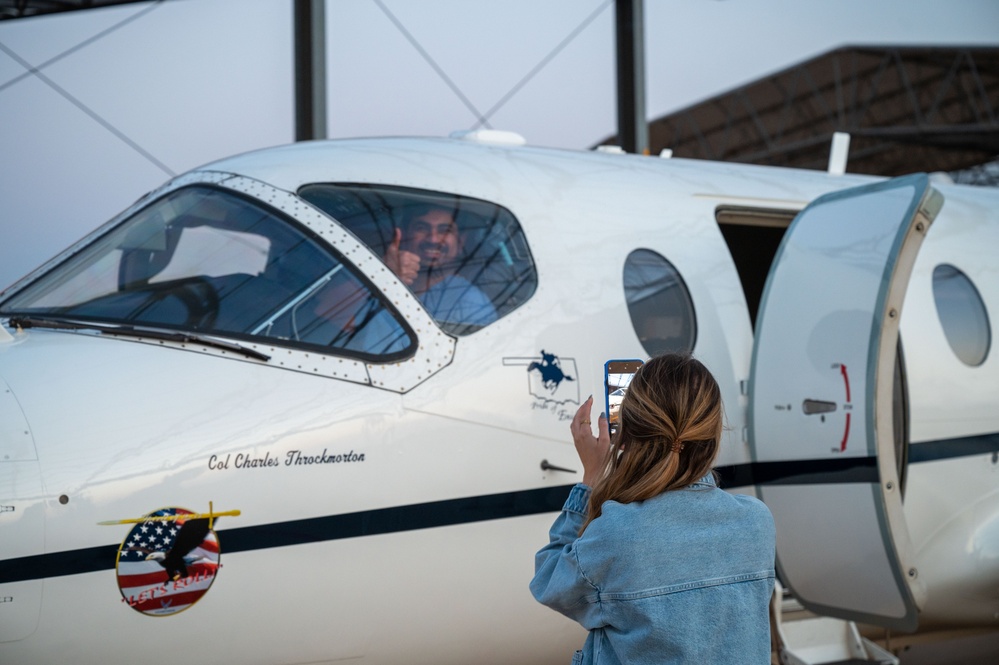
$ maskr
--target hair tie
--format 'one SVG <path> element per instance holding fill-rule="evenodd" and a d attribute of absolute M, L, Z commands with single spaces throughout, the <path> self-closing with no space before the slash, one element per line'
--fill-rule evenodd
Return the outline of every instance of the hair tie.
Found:
<path fill-rule="evenodd" d="M 684 447 L 682 442 L 675 440 L 671 443 L 670 451 L 677 454 L 681 453 Z"/>

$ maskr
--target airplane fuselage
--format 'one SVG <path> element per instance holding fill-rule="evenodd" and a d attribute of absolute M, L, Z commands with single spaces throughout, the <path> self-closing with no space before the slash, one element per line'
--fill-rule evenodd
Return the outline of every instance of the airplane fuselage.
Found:
<path fill-rule="evenodd" d="M 479 145 L 469 141 L 400 139 L 306 143 L 235 157 L 180 176 L 6 292 L 0 305 L 0 411 L 0 600 L 0 662 L 113 662 L 143 650 L 143 661 L 230 662 L 301 663 L 357 658 L 373 663 L 558 662 L 582 641 L 581 629 L 532 601 L 526 585 L 549 525 L 581 469 L 567 431 L 570 417 L 589 394 L 602 395 L 604 360 L 651 356 L 648 338 L 685 345 L 712 370 L 722 388 L 727 424 L 717 464 L 731 491 L 753 493 L 774 478 L 760 474 L 747 431 L 756 316 L 719 219 L 719 209 L 747 219 L 765 212 L 787 221 L 820 195 L 877 181 L 864 177 L 689 161 Z M 954 267 L 975 285 L 986 313 L 999 312 L 999 280 L 991 250 L 999 245 L 999 193 L 935 183 L 945 201 L 916 258 L 901 314 L 905 401 L 901 408 L 905 520 L 926 597 L 919 614 L 920 628 L 948 625 L 994 626 L 999 616 L 997 545 L 999 538 L 999 411 L 999 363 L 991 352 L 976 366 L 957 356 L 939 317 L 939 266 Z M 158 327 L 176 332 L 189 328 L 212 339 L 180 339 L 90 326 L 124 319 L 99 313 L 96 299 L 52 313 L 58 288 L 26 304 L 29 289 L 150 206 L 190 188 L 268 212 L 352 270 L 394 316 L 408 341 L 379 352 L 322 346 L 294 332 L 269 334 L 279 315 L 235 331 L 221 327 L 228 292 L 219 285 L 223 315 L 210 324 L 184 294 L 185 315 Z M 340 192 L 376 185 L 398 197 L 425 192 L 498 207 L 522 229 L 521 258 L 534 274 L 525 296 L 473 330 L 447 329 L 383 262 L 383 254 L 355 229 L 300 193 L 307 185 L 334 183 Z M 209 566 L 178 576 L 128 549 L 144 518 L 166 508 L 211 515 L 219 553 Z M 674 274 L 690 301 L 689 313 L 642 314 L 643 299 Z M 843 428 L 841 408 L 822 421 L 844 457 L 870 457 Z M 855 568 L 829 571 L 847 586 L 864 586 L 864 572 Z M 183 228 L 235 229 L 221 214 Z M 126 584 L 123 564 L 133 560 L 150 577 Z M 70 319 L 72 329 L 22 321 L 29 317 Z M 813 547 L 794 533 L 783 533 L 779 547 Z M 298 270 L 267 258 L 259 275 Z M 256 247 L 241 226 L 236 239 Z M 825 485 L 817 468 L 815 501 Z M 223 340 L 251 353 L 210 343 Z M 222 267 L 207 282 L 228 277 Z M 185 522 L 171 513 L 161 523 Z"/>

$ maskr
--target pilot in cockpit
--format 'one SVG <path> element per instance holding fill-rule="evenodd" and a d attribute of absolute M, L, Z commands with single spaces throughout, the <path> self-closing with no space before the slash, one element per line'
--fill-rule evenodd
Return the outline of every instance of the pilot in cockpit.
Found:
<path fill-rule="evenodd" d="M 490 299 L 467 279 L 458 273 L 465 259 L 464 241 L 453 211 L 445 207 L 434 205 L 424 205 L 414 210 L 401 227 L 395 229 L 392 241 L 386 249 L 383 259 L 388 267 L 408 286 L 435 319 L 442 321 L 483 327 L 497 319 L 497 313 Z"/>

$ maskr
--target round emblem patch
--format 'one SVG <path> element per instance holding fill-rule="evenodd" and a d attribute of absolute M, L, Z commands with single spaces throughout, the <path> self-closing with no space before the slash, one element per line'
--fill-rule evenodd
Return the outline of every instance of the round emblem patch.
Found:
<path fill-rule="evenodd" d="M 124 602 L 137 611 L 150 616 L 165 616 L 175 614 L 195 604 L 211 587 L 219 568 L 220 551 L 217 536 L 212 528 L 210 516 L 199 515 L 182 508 L 164 508 L 147 515 L 131 529 L 119 549 L 116 570 L 117 580 Z"/>

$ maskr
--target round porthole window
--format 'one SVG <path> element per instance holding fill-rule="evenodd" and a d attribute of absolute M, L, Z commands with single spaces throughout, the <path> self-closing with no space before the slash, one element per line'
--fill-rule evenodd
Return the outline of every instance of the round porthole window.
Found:
<path fill-rule="evenodd" d="M 624 268 L 624 284 L 626 300 L 634 329 L 644 349 L 651 357 L 669 352 L 690 353 L 694 347 L 696 336 L 696 322 L 694 308 L 688 289 L 679 273 L 670 262 L 656 252 L 645 249 L 638 249 L 630 253 L 626 260 Z"/>
<path fill-rule="evenodd" d="M 984 362 L 989 352 L 991 341 L 991 333 L 987 311 L 978 291 L 969 278 L 960 269 L 948 264 L 940 264 L 933 271 L 933 294 L 938 316 L 949 345 L 961 361 L 970 366 L 979 366 Z"/>

